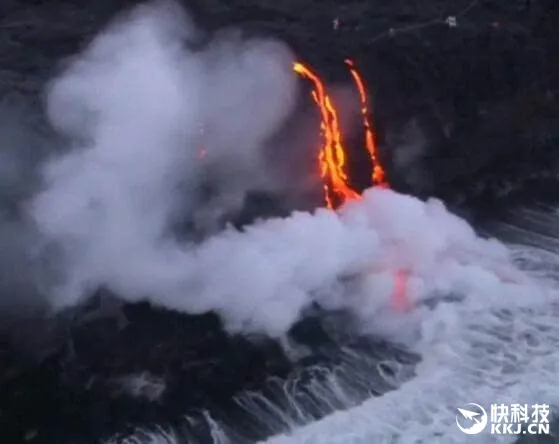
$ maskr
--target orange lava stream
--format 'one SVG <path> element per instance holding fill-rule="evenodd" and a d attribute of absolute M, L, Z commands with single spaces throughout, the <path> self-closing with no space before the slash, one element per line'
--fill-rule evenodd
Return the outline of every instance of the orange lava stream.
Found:
<path fill-rule="evenodd" d="M 355 66 L 352 60 L 346 58 L 345 63 L 349 66 L 350 72 L 354 79 L 358 89 L 361 102 L 361 110 L 365 132 L 365 143 L 373 164 L 373 169 L 371 177 L 373 185 L 388 187 L 390 187 L 385 177 L 385 172 L 379 159 L 378 149 L 375 143 L 372 127 L 369 121 L 369 111 L 367 101 L 367 93 L 364 83 Z"/>
<path fill-rule="evenodd" d="M 300 62 L 298 62 L 293 65 L 295 72 L 312 81 L 314 88 L 312 94 L 314 100 L 318 106 L 321 114 L 321 129 L 324 139 L 324 143 L 319 155 L 319 165 L 321 177 L 324 181 L 325 198 L 328 208 L 334 208 L 334 199 L 336 195 L 341 203 L 350 200 L 358 199 L 360 197 L 359 193 L 352 189 L 348 183 L 348 177 L 344 170 L 346 159 L 345 149 L 343 145 L 342 137 L 339 126 L 337 113 L 330 97 L 325 93 L 325 89 L 323 84 L 319 77 L 309 68 Z"/>
<path fill-rule="evenodd" d="M 346 152 L 338 122 L 337 112 L 330 97 L 326 94 L 324 85 L 318 76 L 309 68 L 302 63 L 298 62 L 293 65 L 295 72 L 313 82 L 312 96 L 320 111 L 321 117 L 321 131 L 324 141 L 318 157 L 320 173 L 323 183 L 326 204 L 328 208 L 333 209 L 335 204 L 340 204 L 346 201 L 360 198 L 360 194 L 351 187 L 345 170 Z M 371 180 L 373 185 L 389 188 L 385 172 L 380 161 L 378 150 L 376 145 L 372 126 L 369 120 L 369 109 L 365 85 L 352 60 L 346 59 L 345 61 L 356 84 L 359 94 L 361 105 L 361 112 L 365 135 L 365 146 L 369 154 L 372 164 Z M 410 270 L 400 269 L 394 273 L 394 290 L 392 296 L 392 305 L 394 309 L 403 312 L 408 312 L 411 308 L 408 292 L 408 287 L 410 276 Z"/>

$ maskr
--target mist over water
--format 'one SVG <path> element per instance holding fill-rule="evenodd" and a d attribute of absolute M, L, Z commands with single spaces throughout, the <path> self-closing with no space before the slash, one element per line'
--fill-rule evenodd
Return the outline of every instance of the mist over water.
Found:
<path fill-rule="evenodd" d="M 385 189 L 369 188 L 359 201 L 349 202 L 334 212 L 323 208 L 255 222 L 241 230 L 223 224 L 228 217 L 242 208 L 247 191 L 260 190 L 288 194 L 306 193 L 272 159 L 286 157 L 308 176 L 299 183 L 317 182 L 317 172 L 300 168 L 300 162 L 315 158 L 319 124 L 308 114 L 297 121 L 303 129 L 295 135 L 285 129 L 304 94 L 292 70 L 293 54 L 285 44 L 270 39 L 246 38 L 232 30 L 208 39 L 181 8 L 171 2 L 148 3 L 118 17 L 66 65 L 48 87 L 46 108 L 50 124 L 59 133 L 58 147 L 28 139 L 26 132 L 0 118 L 0 197 L 3 211 L 0 215 L 0 314 L 10 316 L 50 308 L 56 311 L 79 304 L 103 286 L 127 301 L 143 301 L 193 315 L 214 310 L 230 333 L 259 333 L 281 339 L 310 306 L 350 312 L 350 328 L 408 346 L 423 359 L 414 376 L 408 365 L 406 376 L 390 382 L 397 390 L 356 407 L 376 384 L 360 366 L 368 358 L 356 352 L 349 359 L 358 371 L 329 373 L 327 382 L 315 382 L 313 395 L 324 413 L 348 409 L 268 442 L 362 442 L 438 440 L 462 442 L 454 424 L 454 409 L 462 403 L 531 402 L 559 404 L 559 395 L 553 390 L 559 364 L 554 353 L 558 341 L 556 251 L 549 255 L 479 237 L 467 222 L 450 213 L 438 199 L 421 200 Z M 238 394 L 236 402 L 278 434 L 315 421 L 300 398 L 285 390 L 292 416 L 262 397 Z M 234 442 L 222 424 L 206 415 L 216 442 Z M 409 310 L 395 308 L 394 298 L 402 271 Z M 30 147 L 42 147 L 30 155 Z"/>
<path fill-rule="evenodd" d="M 185 215 L 203 231 L 211 232 L 227 213 L 240 210 L 247 189 L 274 187 L 264 168 L 266 143 L 289 114 L 295 102 L 296 80 L 291 72 L 292 55 L 284 45 L 271 41 L 252 41 L 229 35 L 227 40 L 218 38 L 201 51 L 189 51 L 187 43 L 199 34 L 183 10 L 173 3 L 154 3 L 139 7 L 115 21 L 86 48 L 51 85 L 48 96 L 48 114 L 53 126 L 70 139 L 74 148 L 67 154 L 50 160 L 43 168 L 45 189 L 30 202 L 29 213 L 48 242 L 56 243 L 63 251 L 62 287 L 53 291 L 55 305 L 73 304 L 101 283 L 115 284 L 116 289 L 142 297 L 154 289 L 142 289 L 143 282 L 133 283 L 138 276 L 177 280 L 162 276 L 160 269 L 186 248 L 173 240 L 172 229 Z M 201 195 L 208 181 L 214 189 L 211 197 Z"/>
<path fill-rule="evenodd" d="M 355 313 L 365 330 L 403 341 L 418 339 L 415 309 L 402 314 L 391 307 L 398 272 L 404 269 L 410 277 L 406 282 L 406 295 L 414 305 L 439 294 L 480 295 L 497 300 L 507 294 L 528 292 L 533 283 L 512 265 L 507 248 L 498 242 L 478 238 L 466 222 L 449 213 L 439 200 L 422 201 L 384 189 L 368 189 L 361 201 L 348 203 L 337 212 L 319 209 L 312 213 L 296 212 L 287 218 L 262 221 L 240 231 L 232 228 L 218 229 L 225 215 L 241 208 L 245 193 L 251 189 L 282 189 L 282 183 L 266 161 L 266 150 L 283 148 L 270 142 L 294 110 L 298 95 L 297 79 L 292 70 L 293 55 L 283 44 L 269 40 L 247 40 L 227 32 L 201 49 L 190 50 L 201 34 L 183 11 L 173 3 L 153 3 L 141 6 L 114 21 L 85 48 L 49 86 L 47 108 L 51 125 L 70 141 L 71 150 L 50 158 L 41 168 L 44 188 L 26 203 L 27 214 L 41 236 L 40 248 L 55 253 L 58 273 L 48 289 L 48 299 L 55 309 L 76 305 L 102 285 L 128 301 L 150 300 L 154 304 L 189 313 L 218 312 L 229 332 L 258 332 L 280 338 L 314 302 L 328 309 L 348 309 Z M 173 229 L 186 219 L 213 235 L 196 244 L 178 237 Z M 208 197 L 202 192 L 209 181 L 214 190 Z"/>

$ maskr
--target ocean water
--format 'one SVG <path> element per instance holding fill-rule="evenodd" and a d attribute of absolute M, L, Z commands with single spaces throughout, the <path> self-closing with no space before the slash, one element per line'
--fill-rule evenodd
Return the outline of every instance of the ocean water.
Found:
<path fill-rule="evenodd" d="M 449 443 L 482 442 L 514 442 L 517 437 L 491 435 L 488 428 L 478 436 L 466 436 L 455 426 L 456 408 L 471 402 L 483 405 L 489 412 L 490 405 L 496 403 L 549 404 L 552 414 L 559 402 L 559 392 L 556 381 L 559 364 L 559 326 L 558 319 L 559 249 L 556 244 L 559 233 L 559 216 L 556 212 L 537 207 L 513 212 L 513 222 L 492 222 L 486 229 L 517 243 L 509 243 L 515 263 L 539 282 L 547 297 L 534 293 L 532 298 L 519 300 L 512 296 L 498 301 L 478 301 L 474 304 L 462 303 L 450 303 L 424 315 L 423 327 L 431 332 L 429 340 L 424 342 L 418 351 L 423 360 L 417 367 L 417 376 L 401 384 L 399 388 L 381 397 L 370 399 L 351 409 L 328 416 L 322 420 L 270 439 L 267 443 L 374 443 L 389 442 L 416 443 L 432 441 Z"/>
<path fill-rule="evenodd" d="M 230 75 L 207 82 L 204 58 L 190 57 L 187 64 L 170 49 L 176 27 L 164 24 L 158 15 L 144 23 L 141 19 L 122 36 L 115 29 L 100 39 L 92 52 L 56 85 L 50 110 L 58 127 L 81 140 L 95 139 L 96 150 L 70 156 L 46 172 L 53 183 L 36 203 L 34 218 L 56 241 L 76 237 L 85 243 L 82 259 L 68 261 L 74 268 L 69 284 L 110 285 L 133 302 L 144 297 L 145 292 L 162 295 L 155 303 L 189 313 L 214 309 L 227 319 L 230 330 L 242 330 L 248 324 L 278 335 L 289 327 L 309 300 L 343 305 L 346 301 L 322 290 L 348 277 L 369 273 L 363 285 L 378 292 L 368 299 L 366 291 L 351 298 L 350 308 L 359 315 L 373 314 L 367 335 L 345 330 L 343 318 L 324 319 L 337 344 L 321 351 L 330 361 L 308 365 L 304 362 L 286 379 L 270 378 L 266 391 L 238 393 L 229 404 L 208 411 L 184 412 L 183 417 L 168 424 L 139 426 L 134 432 L 112 437 L 107 443 L 270 443 L 485 442 L 513 442 L 517 437 L 464 436 L 455 425 L 456 408 L 474 401 L 488 409 L 491 403 L 550 404 L 553 412 L 559 403 L 554 385 L 557 363 L 556 343 L 559 339 L 557 320 L 559 231 L 554 230 L 558 219 L 553 209 L 538 207 L 512 212 L 501 222 L 486 224 L 483 229 L 507 242 L 512 260 L 528 279 L 519 289 L 514 283 L 496 283 L 496 270 L 487 270 L 501 253 L 472 245 L 476 257 L 469 257 L 468 235 L 431 204 L 424 213 L 400 198 L 371 198 L 371 211 L 349 211 L 340 219 L 323 210 L 316 218 L 304 212 L 286 221 L 267 221 L 250 228 L 248 235 L 228 232 L 193 250 L 180 245 L 158 244 L 157 232 L 175 202 L 167 202 L 185 175 L 182 170 L 168 176 L 169 170 L 183 164 L 185 128 L 192 128 L 190 149 L 197 150 L 200 117 L 215 124 L 215 152 L 230 150 L 230 139 L 240 148 L 253 145 L 285 115 L 294 82 L 290 70 L 262 71 L 263 86 L 276 75 L 281 80 L 265 88 L 266 94 L 251 93 L 249 97 L 266 100 L 252 105 L 233 107 L 238 112 L 222 115 L 223 104 L 235 105 L 240 98 L 229 92 L 245 89 L 215 86 L 228 83 Z M 427 255 L 446 243 L 449 236 L 467 253 L 428 268 L 424 284 L 443 292 L 417 291 L 414 308 L 406 314 L 383 313 L 382 307 L 389 299 L 391 274 L 409 262 L 420 270 Z M 156 401 L 166 389 L 166 380 L 142 372 L 109 380 L 115 391 Z M 259 47 L 236 48 L 254 61 L 268 60 L 273 48 L 265 45 L 260 53 Z M 415 218 L 426 214 L 442 216 L 439 227 L 422 226 Z M 464 288 L 462 292 L 444 291 L 454 272 Z M 56 298 L 60 305 L 77 303 L 73 296 L 81 292 L 63 291 L 72 300 Z M 195 161 L 189 178 L 205 174 Z M 246 155 L 246 171 L 251 171 L 252 152 L 235 153 Z M 90 110 L 101 110 L 101 119 L 90 119 Z M 205 86 L 209 86 L 199 106 L 195 106 Z M 507 281 L 510 269 L 504 269 L 502 278 Z M 230 126 L 231 116 L 242 119 Z M 187 298 L 185 288 L 197 298 Z M 275 111 L 268 115 L 252 110 Z M 224 74 L 230 72 L 226 57 Z M 277 60 L 286 58 L 278 49 Z M 109 63 L 97 63 L 106 55 Z M 392 338 L 380 342 L 378 335 Z M 91 198 L 95 205 L 83 206 Z"/>
<path fill-rule="evenodd" d="M 139 442 L 168 443 L 189 442 L 240 443 L 256 441 L 248 429 L 255 427 L 264 435 L 271 435 L 259 441 L 272 444 L 311 443 L 419 443 L 429 442 L 466 443 L 517 442 L 519 436 L 490 434 L 488 427 L 477 436 L 464 435 L 456 425 L 457 408 L 469 403 L 481 404 L 489 414 L 491 404 L 549 404 L 552 417 L 559 406 L 559 390 L 555 382 L 559 366 L 559 249 L 555 243 L 559 236 L 559 213 L 551 207 L 536 206 L 512 211 L 500 221 L 492 221 L 479 228 L 482 233 L 496 235 L 506 242 L 515 265 L 530 277 L 531 293 L 492 296 L 479 294 L 474 298 L 452 298 L 425 305 L 416 312 L 421 330 L 421 340 L 403 351 L 397 346 L 378 353 L 379 347 L 364 348 L 346 347 L 338 350 L 339 364 L 336 368 L 317 368 L 299 379 L 295 376 L 289 381 L 271 381 L 271 393 L 241 393 L 234 401 L 245 413 L 246 426 L 205 412 L 197 419 L 185 417 L 185 424 L 204 423 L 205 436 L 186 433 L 187 428 L 153 428 L 141 430 L 127 438 L 115 437 L 110 443 Z M 519 442 L 555 442 L 549 437 L 524 437 Z M 419 362 L 413 359 L 414 354 L 420 357 Z"/>

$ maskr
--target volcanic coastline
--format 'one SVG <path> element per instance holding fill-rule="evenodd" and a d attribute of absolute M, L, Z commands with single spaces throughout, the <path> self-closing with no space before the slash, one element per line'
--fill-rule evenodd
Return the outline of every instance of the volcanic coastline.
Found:
<path fill-rule="evenodd" d="M 435 195 L 476 227 L 505 216 L 513 208 L 537 202 L 552 204 L 559 201 L 556 148 L 559 143 L 559 70 L 551 63 L 559 48 L 554 23 L 559 23 L 559 7 L 552 1 L 431 1 L 421 4 L 405 0 L 384 5 L 359 1 L 333 2 L 229 2 L 213 1 L 186 4 L 209 36 L 225 27 L 241 29 L 247 36 L 262 35 L 282 39 L 329 84 L 353 84 L 344 59 L 354 60 L 369 89 L 375 135 L 391 189 L 423 198 Z M 329 313 L 316 306 L 290 330 L 290 345 L 263 337 L 226 334 L 217 314 L 188 315 L 142 303 L 125 303 L 103 288 L 86 305 L 66 310 L 53 319 L 36 312 L 21 312 L 8 307 L 0 314 L 0 430 L 9 442 L 49 443 L 70 442 L 99 443 L 108 438 L 134 432 L 138 427 L 163 425 L 185 430 L 185 435 L 204 443 L 211 431 L 205 411 L 231 427 L 231 436 L 241 433 L 237 442 L 253 442 L 283 431 L 284 424 L 261 425 L 250 422 L 232 398 L 242 392 L 259 392 L 281 405 L 286 403 L 277 381 L 297 379 L 301 394 L 306 392 L 305 381 L 318 377 L 315 369 L 352 364 L 347 351 L 371 355 L 370 368 L 360 368 L 374 382 L 363 395 L 381 395 L 393 388 L 381 378 L 383 356 L 396 356 L 411 379 L 418 358 L 397 345 L 361 337 L 345 328 L 346 313 Z M 41 114 L 43 85 L 58 71 L 60 61 L 78 51 L 114 14 L 135 3 L 130 1 L 101 1 L 97 2 L 50 0 L 26 5 L 6 1 L 0 8 L 0 45 L 4 45 L 0 73 L 1 111 L 19 124 L 37 154 L 55 144 L 57 139 Z M 241 230 L 257 218 L 284 217 L 292 208 L 279 196 L 254 191 L 246 196 L 243 209 L 228 220 Z M 15 192 L 0 185 L 0 207 L 6 220 L 18 219 L 19 203 L 30 191 L 25 189 Z M 349 160 L 352 185 L 360 191 L 370 185 L 371 163 Z M 319 418 L 326 413 L 324 406 L 313 406 L 313 396 L 308 394 L 309 417 Z M 362 137 L 348 143 L 349 157 L 363 149 Z M 34 183 L 34 172 L 23 167 L 17 174 Z M 2 258 L 3 273 L 15 273 L 8 260 Z M 18 286 L 0 286 L 0 293 L 18 292 Z M 192 419 L 187 427 L 183 419 L 185 414 Z"/>

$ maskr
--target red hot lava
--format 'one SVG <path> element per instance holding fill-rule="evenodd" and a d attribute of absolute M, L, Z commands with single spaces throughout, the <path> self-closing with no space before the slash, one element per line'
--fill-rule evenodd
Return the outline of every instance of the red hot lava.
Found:
<path fill-rule="evenodd" d="M 348 156 L 348 152 L 343 142 L 343 136 L 339 127 L 338 115 L 332 99 L 327 93 L 323 80 L 307 66 L 300 62 L 296 62 L 293 66 L 295 72 L 313 83 L 312 97 L 318 108 L 321 118 L 321 131 L 323 142 L 318 158 L 320 175 L 323 181 L 326 206 L 331 209 L 350 200 L 355 200 L 361 198 L 359 192 L 352 188 L 346 169 L 346 160 Z M 356 85 L 359 94 L 362 120 L 365 136 L 364 144 L 372 163 L 371 182 L 375 186 L 389 187 L 384 168 L 380 161 L 372 125 L 369 119 L 368 95 L 365 84 L 353 61 L 346 58 L 345 62 L 348 67 Z M 392 296 L 392 306 L 399 311 L 408 311 L 411 307 L 407 290 L 410 273 L 406 270 L 397 270 L 394 276 L 394 290 Z"/>
<path fill-rule="evenodd" d="M 348 156 L 348 152 L 343 142 L 343 136 L 340 129 L 338 115 L 334 102 L 327 93 L 323 80 L 307 66 L 300 62 L 296 62 L 293 66 L 295 72 L 313 83 L 312 97 L 318 107 L 321 118 L 321 130 L 323 142 L 319 155 L 319 169 L 323 184 L 327 208 L 333 208 L 349 200 L 354 200 L 360 197 L 359 192 L 352 188 L 346 170 L 346 160 Z M 365 85 L 353 62 L 349 58 L 346 62 L 358 89 L 361 105 L 361 112 L 365 134 L 365 145 L 372 162 L 371 180 L 373 185 L 388 186 L 384 170 L 379 160 L 378 151 L 375 142 L 372 126 L 369 120 L 369 109 L 367 101 L 367 93 Z"/>

